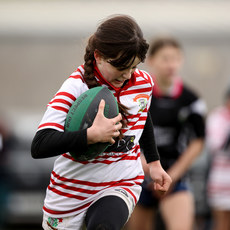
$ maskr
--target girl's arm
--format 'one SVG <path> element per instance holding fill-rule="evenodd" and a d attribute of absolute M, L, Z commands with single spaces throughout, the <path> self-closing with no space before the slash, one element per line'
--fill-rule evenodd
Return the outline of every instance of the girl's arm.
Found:
<path fill-rule="evenodd" d="M 92 126 L 87 129 L 77 131 L 73 132 L 62 132 L 49 128 L 38 131 L 35 136 L 32 142 L 31 149 L 31 153 L 33 158 L 44 158 L 56 156 L 70 151 L 79 152 L 83 152 L 87 150 L 88 144 L 93 144 L 99 142 L 110 142 L 112 145 L 115 141 L 114 138 L 120 135 L 120 130 L 123 125 L 119 122 L 122 118 L 120 114 L 114 118 L 110 119 L 106 118 L 104 115 L 105 100 L 102 100 L 99 105 L 98 113 L 95 118 Z"/>
<path fill-rule="evenodd" d="M 204 145 L 204 141 L 203 138 L 197 138 L 199 139 L 195 139 L 192 141 L 191 142 L 186 149 L 181 155 L 177 161 L 169 168 L 167 172 L 171 177 L 174 183 L 180 179 L 186 172 L 190 167 L 194 161 L 200 154 L 202 150 Z"/>
<path fill-rule="evenodd" d="M 153 179 L 154 183 L 154 188 L 159 194 L 160 195 L 164 195 L 168 190 L 170 186 L 172 181 L 170 177 L 164 170 L 161 165 L 160 160 L 159 154 L 157 150 L 153 129 L 153 126 L 150 114 L 148 114 L 148 115 L 145 126 L 142 136 L 140 140 L 140 145 L 143 150 L 144 154 L 145 157 L 148 164 L 149 174 L 152 179 Z"/>
<path fill-rule="evenodd" d="M 149 163 L 153 161 L 159 160 L 160 158 L 158 151 L 156 146 L 154 133 L 153 130 L 153 125 L 151 117 L 148 111 L 148 114 L 143 132 L 139 142 L 140 144 L 140 146 L 143 151 L 147 163 Z"/>
<path fill-rule="evenodd" d="M 70 151 L 77 151 L 81 152 L 87 150 L 87 133 L 86 129 L 74 132 L 62 132 L 52 129 L 44 129 L 37 132 L 32 142 L 31 149 L 31 151 L 32 157 L 36 159 L 41 158 L 45 158 L 50 157 L 57 156 Z"/>

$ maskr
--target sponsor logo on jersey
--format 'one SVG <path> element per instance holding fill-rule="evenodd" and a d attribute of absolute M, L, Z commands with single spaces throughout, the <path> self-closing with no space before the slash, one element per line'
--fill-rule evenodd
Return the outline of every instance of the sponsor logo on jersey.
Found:
<path fill-rule="evenodd" d="M 124 152 L 125 153 L 132 149 L 134 145 L 135 135 L 129 136 L 125 135 L 127 136 L 125 136 L 121 139 L 120 140 L 116 140 L 116 142 L 112 145 L 108 147 L 105 151 L 106 153 L 111 152 L 121 152 L 121 156 Z"/>
<path fill-rule="evenodd" d="M 64 220 L 61 218 L 55 218 L 49 217 L 47 223 L 50 228 L 51 226 L 51 229 L 56 230 L 57 230 L 58 224 L 62 222 Z"/>
<path fill-rule="evenodd" d="M 127 193 L 124 189 L 115 189 L 115 191 L 117 191 L 121 193 L 127 197 L 129 197 Z"/>
<path fill-rule="evenodd" d="M 137 112 L 139 112 L 143 111 L 146 107 L 149 99 L 149 95 L 145 94 L 138 94 L 138 96 L 137 94 L 133 100 L 135 102 L 137 102 L 139 107 L 139 111 Z"/>

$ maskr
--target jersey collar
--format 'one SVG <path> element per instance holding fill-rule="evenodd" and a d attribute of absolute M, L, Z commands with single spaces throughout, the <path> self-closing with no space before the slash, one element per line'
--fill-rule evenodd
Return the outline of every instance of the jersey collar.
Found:
<path fill-rule="evenodd" d="M 99 82 L 101 84 L 106 85 L 111 89 L 115 90 L 117 92 L 122 91 L 120 90 L 126 89 L 134 85 L 135 85 L 136 81 L 136 73 L 134 72 L 129 80 L 125 81 L 124 85 L 122 87 L 118 87 L 118 88 L 114 86 L 105 79 L 102 75 L 95 63 L 94 61 L 94 74 Z"/>
<path fill-rule="evenodd" d="M 154 83 L 153 91 L 153 95 L 156 97 L 161 97 L 168 96 L 173 98 L 177 98 L 181 95 L 183 88 L 183 82 L 181 78 L 180 77 L 176 77 L 174 81 L 171 89 L 168 94 L 163 93 L 158 85 L 156 80 L 156 76 L 154 75 L 152 75 L 153 80 L 155 84 Z"/>

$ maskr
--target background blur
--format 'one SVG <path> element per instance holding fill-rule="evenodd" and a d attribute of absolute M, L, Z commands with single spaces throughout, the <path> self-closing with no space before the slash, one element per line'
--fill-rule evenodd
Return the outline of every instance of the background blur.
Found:
<path fill-rule="evenodd" d="M 159 1 L 149 0 L 116 0 L 111 1 L 101 0 L 67 0 L 63 1 L 49 0 L 14 0 L 0 0 L 0 121 L 3 135 L 3 148 L 0 157 L 1 174 L 0 181 L 0 202 L 1 222 L 7 222 L 0 229 L 36 229 L 36 224 L 40 224 L 42 217 L 42 207 L 45 191 L 53 165 L 54 159 L 33 160 L 30 155 L 30 144 L 34 134 L 49 101 L 67 77 L 83 62 L 84 48 L 88 38 L 94 31 L 101 20 L 112 14 L 124 13 L 134 17 L 142 29 L 147 40 L 151 41 L 152 37 L 164 34 L 172 35 L 181 41 L 184 48 L 185 62 L 182 72 L 183 79 L 205 99 L 209 111 L 222 103 L 223 92 L 230 84 L 230 2 L 218 0 L 163 0 Z M 205 213 L 206 208 L 197 207 L 198 212 Z M 147 69 L 143 63 L 140 68 Z M 202 200 L 203 196 L 197 198 Z"/>

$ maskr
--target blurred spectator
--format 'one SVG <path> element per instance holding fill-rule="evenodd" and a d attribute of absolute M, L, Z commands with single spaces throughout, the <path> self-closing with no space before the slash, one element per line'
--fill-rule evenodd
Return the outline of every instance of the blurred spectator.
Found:
<path fill-rule="evenodd" d="M 211 155 L 211 165 L 209 173 L 208 188 L 208 194 L 209 204 L 212 210 L 214 225 L 214 230 L 230 230 L 230 88 L 226 93 L 225 101 L 224 105 L 220 106 L 211 112 L 207 120 L 207 144 L 209 152 Z"/>
<path fill-rule="evenodd" d="M 203 147 L 205 130 L 204 123 L 204 115 L 206 111 L 206 105 L 192 90 L 185 85 L 179 75 L 179 71 L 183 62 L 183 58 L 182 49 L 178 41 L 172 38 L 159 38 L 152 42 L 147 63 L 150 69 L 155 85 L 154 85 L 152 102 L 150 110 L 154 126 L 156 141 L 160 155 L 162 165 L 171 177 L 173 181 L 170 192 L 160 201 L 152 186 L 152 182 L 148 176 L 148 167 L 143 157 L 143 166 L 145 173 L 145 180 L 142 187 L 143 188 L 139 202 L 132 215 L 129 224 L 129 230 L 153 230 L 155 224 L 153 220 L 156 215 L 157 208 L 159 208 L 166 229 L 171 230 L 192 230 L 194 221 L 194 200 L 185 177 L 187 171 L 193 162 L 201 152 Z M 158 225 L 156 229 L 162 229 Z"/>

